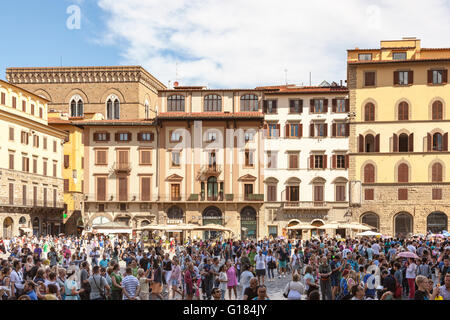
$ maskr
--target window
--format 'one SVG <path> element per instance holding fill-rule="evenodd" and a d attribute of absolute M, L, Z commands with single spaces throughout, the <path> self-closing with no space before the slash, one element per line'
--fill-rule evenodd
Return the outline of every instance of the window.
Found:
<path fill-rule="evenodd" d="M 313 156 L 314 160 L 314 164 L 313 168 L 316 169 L 323 169 L 324 167 L 324 155 L 315 155 Z"/>
<path fill-rule="evenodd" d="M 347 127 L 349 126 L 345 123 L 336 123 L 336 136 L 339 137 L 344 137 L 348 136 Z"/>
<path fill-rule="evenodd" d="M 403 102 L 400 103 L 398 107 L 398 120 L 402 121 L 409 120 L 409 107 L 408 103 L 403 101 Z"/>
<path fill-rule="evenodd" d="M 376 73 L 373 71 L 368 71 L 364 73 L 364 86 L 375 86 Z"/>
<path fill-rule="evenodd" d="M 213 111 L 220 112 L 222 111 L 222 100 L 221 96 L 215 94 L 211 94 L 204 97 L 204 110 L 205 112 L 209 112 Z"/>
<path fill-rule="evenodd" d="M 442 120 L 443 118 L 443 105 L 441 101 L 434 101 L 432 105 L 432 120 Z"/>
<path fill-rule="evenodd" d="M 280 125 L 278 124 L 267 124 L 268 136 L 270 138 L 279 138 L 280 136 Z"/>
<path fill-rule="evenodd" d="M 22 156 L 22 171 L 27 172 L 29 172 L 29 158 L 25 156 Z"/>
<path fill-rule="evenodd" d="M 296 202 L 299 201 L 299 186 L 287 186 L 286 189 L 286 201 L 292 202 Z"/>
<path fill-rule="evenodd" d="M 244 136 L 245 142 L 253 141 L 254 139 L 255 132 L 252 130 L 247 130 L 246 132 L 245 130 L 245 134 Z"/>
<path fill-rule="evenodd" d="M 63 180 L 64 182 L 64 191 L 62 192 L 67 193 L 69 192 L 69 179 L 65 179 Z"/>
<path fill-rule="evenodd" d="M 15 128 L 11 127 L 9 129 L 9 139 L 10 141 L 14 141 L 14 129 Z"/>
<path fill-rule="evenodd" d="M 33 104 L 31 104 L 31 115 L 34 115 L 35 113 L 35 105 Z"/>
<path fill-rule="evenodd" d="M 23 131 L 21 131 L 21 143 L 27 145 L 28 145 L 29 141 L 29 136 L 27 132 Z"/>
<path fill-rule="evenodd" d="M 207 135 L 207 142 L 213 142 L 217 140 L 217 133 L 215 132 L 208 132 Z"/>
<path fill-rule="evenodd" d="M 107 165 L 107 150 L 96 150 L 95 153 L 96 158 L 95 159 L 95 165 Z"/>
<path fill-rule="evenodd" d="M 14 205 L 14 185 L 13 183 L 9 183 L 9 203 L 10 205 Z"/>
<path fill-rule="evenodd" d="M 70 113 L 71 117 L 83 117 L 84 113 L 84 105 L 83 101 L 81 97 L 77 95 L 78 96 L 74 96 L 71 100 L 70 107 Z"/>
<path fill-rule="evenodd" d="M 34 135 L 33 138 L 33 147 L 39 148 L 39 137 L 38 135 Z"/>
<path fill-rule="evenodd" d="M 57 142 L 55 139 L 53 142 L 53 152 L 57 152 Z"/>
<path fill-rule="evenodd" d="M 10 153 L 9 156 L 9 168 L 10 170 L 14 170 L 14 154 Z"/>
<path fill-rule="evenodd" d="M 409 168 L 407 164 L 403 163 L 398 166 L 398 182 L 401 183 L 408 183 L 409 181 Z"/>
<path fill-rule="evenodd" d="M 303 100 L 290 100 L 289 102 L 290 104 L 289 113 L 294 114 L 298 114 L 302 113 L 303 109 Z"/>
<path fill-rule="evenodd" d="M 265 100 L 264 103 L 263 112 L 267 114 L 276 114 L 277 112 L 277 100 Z"/>
<path fill-rule="evenodd" d="M 325 137 L 328 135 L 327 128 L 328 128 L 326 123 L 317 123 L 309 125 L 311 126 L 311 137 Z"/>
<path fill-rule="evenodd" d="M 428 84 L 435 84 L 433 85 L 446 84 L 447 82 L 448 72 L 445 68 L 445 70 L 428 70 Z"/>
<path fill-rule="evenodd" d="M 28 186 L 24 185 L 22 187 L 22 202 L 23 206 L 26 206 L 27 204 L 27 187 Z M 26 221 L 21 222 L 23 223 Z M 23 216 L 21 219 L 22 220 Z"/>
<path fill-rule="evenodd" d="M 180 184 L 171 184 L 171 200 L 174 201 L 179 201 L 181 200 L 180 189 Z"/>
<path fill-rule="evenodd" d="M 252 150 L 245 150 L 245 166 L 248 167 L 253 167 L 254 163 L 254 151 Z"/>
<path fill-rule="evenodd" d="M 12 99 L 12 107 L 15 109 L 17 106 L 17 98 L 13 96 Z"/>
<path fill-rule="evenodd" d="M 109 133 L 94 133 L 93 140 L 97 142 L 100 141 L 109 141 L 110 135 Z"/>
<path fill-rule="evenodd" d="M 246 94 L 241 97 L 241 111 L 258 111 L 258 96 L 257 96 L 253 94 Z"/>
<path fill-rule="evenodd" d="M 24 99 L 22 102 L 22 111 L 25 112 L 26 112 L 26 102 Z"/>
<path fill-rule="evenodd" d="M 181 142 L 182 138 L 180 132 L 174 131 L 173 130 L 170 134 L 170 142 Z"/>
<path fill-rule="evenodd" d="M 364 196 L 365 200 L 374 200 L 374 189 L 365 189 L 364 192 Z"/>
<path fill-rule="evenodd" d="M 167 108 L 168 112 L 173 112 L 177 111 L 180 112 L 184 112 L 185 110 L 185 97 L 182 95 L 172 95 L 168 97 L 167 102 L 168 106 Z"/>
<path fill-rule="evenodd" d="M 432 150 L 435 151 L 443 151 L 443 139 L 442 134 L 438 133 L 434 133 L 436 134 L 433 134 L 433 145 Z"/>
<path fill-rule="evenodd" d="M 172 162 L 172 166 L 175 167 L 179 167 L 180 165 L 180 151 L 172 151 L 172 158 L 171 156 Z"/>
<path fill-rule="evenodd" d="M 117 179 L 118 185 L 118 190 L 119 194 L 118 195 L 119 201 L 128 201 L 128 177 L 120 177 Z"/>
<path fill-rule="evenodd" d="M 1 92 L 1 104 L 4 105 L 6 104 L 6 94 L 3 92 Z"/>
<path fill-rule="evenodd" d="M 336 155 L 336 168 L 341 169 L 345 169 L 347 164 L 346 163 L 346 155 Z"/>
<path fill-rule="evenodd" d="M 290 123 L 286 123 L 286 138 L 300 138 L 302 135 L 302 125 L 297 123 L 293 124 L 294 123 L 288 124 Z"/>
<path fill-rule="evenodd" d="M 46 176 L 47 176 L 47 160 L 43 160 L 43 175 Z"/>
<path fill-rule="evenodd" d="M 149 177 L 141 177 L 141 201 L 150 201 L 151 199 L 151 178 Z"/>
<path fill-rule="evenodd" d="M 315 185 L 314 188 L 314 202 L 317 203 L 317 202 L 319 203 L 324 201 L 324 186 L 322 185 Z"/>
<path fill-rule="evenodd" d="M 116 133 L 115 135 L 115 139 L 116 141 L 127 142 L 132 140 L 132 134 L 130 133 Z"/>
<path fill-rule="evenodd" d="M 33 158 L 33 173 L 36 174 L 37 174 L 37 158 Z"/>
<path fill-rule="evenodd" d="M 443 168 L 441 164 L 439 163 L 434 163 L 432 167 L 432 182 L 442 182 L 443 180 Z"/>
<path fill-rule="evenodd" d="M 432 189 L 432 200 L 442 200 L 442 189 Z"/>
<path fill-rule="evenodd" d="M 347 108 L 347 102 L 349 100 L 343 99 L 333 99 L 334 104 L 333 107 L 333 112 L 342 113 L 344 113 L 348 111 Z"/>
<path fill-rule="evenodd" d="M 42 118 L 43 118 L 43 109 L 41 108 L 39 108 L 39 117 Z"/>
<path fill-rule="evenodd" d="M 372 54 L 370 53 L 367 53 L 363 54 L 359 54 L 358 57 L 359 61 L 368 61 L 372 60 Z"/>
<path fill-rule="evenodd" d="M 244 194 L 245 200 L 249 200 L 249 196 L 253 194 L 253 184 L 244 184 Z"/>
<path fill-rule="evenodd" d="M 267 168 L 271 168 L 272 169 L 277 168 L 277 158 L 278 152 L 270 151 L 268 151 L 267 154 Z"/>
<path fill-rule="evenodd" d="M 408 135 L 404 133 L 400 134 L 400 135 L 398 139 L 398 148 L 399 152 L 404 152 L 413 151 L 409 149 L 409 145 L 410 143 Z M 412 142 L 412 139 L 411 140 Z"/>
<path fill-rule="evenodd" d="M 106 177 L 97 177 L 96 189 L 97 195 L 97 201 L 106 201 Z"/>
<path fill-rule="evenodd" d="M 408 189 L 398 189 L 398 200 L 408 200 Z"/>
<path fill-rule="evenodd" d="M 105 212 L 105 204 L 99 204 L 98 207 L 98 212 Z"/>
<path fill-rule="evenodd" d="M 364 120 L 367 121 L 375 121 L 375 107 L 373 103 L 368 103 L 365 105 L 364 112 Z"/>
<path fill-rule="evenodd" d="M 346 201 L 346 186 L 344 185 L 336 185 L 336 201 Z"/>
<path fill-rule="evenodd" d="M 314 107 L 313 112 L 316 113 L 321 113 L 326 112 L 324 108 L 324 101 L 326 100 L 320 99 L 314 99 Z"/>
<path fill-rule="evenodd" d="M 140 150 L 140 165 L 151 165 L 151 150 Z"/>
<path fill-rule="evenodd" d="M 142 132 L 138 134 L 138 141 L 146 142 L 150 142 L 154 140 L 154 133 L 150 132 Z"/>
<path fill-rule="evenodd" d="M 53 177 L 57 177 L 57 162 L 53 162 Z"/>
<path fill-rule="evenodd" d="M 277 201 L 277 186 L 275 185 L 268 185 L 267 188 L 267 199 L 269 202 L 273 202 Z"/>
<path fill-rule="evenodd" d="M 277 226 L 269 226 L 268 229 L 269 237 L 271 236 L 275 239 L 278 235 Z"/>
<path fill-rule="evenodd" d="M 374 165 L 370 164 L 367 164 L 364 168 L 364 183 L 374 183 L 375 181 L 375 169 Z"/>
<path fill-rule="evenodd" d="M 43 188 L 43 206 L 46 207 L 47 207 L 47 188 Z"/>
<path fill-rule="evenodd" d="M 288 168 L 291 169 L 298 169 L 299 167 L 298 163 L 299 157 L 299 155 L 297 154 L 289 154 L 288 157 L 289 162 L 288 164 Z"/>
<path fill-rule="evenodd" d="M 44 137 L 43 140 L 43 146 L 44 150 L 47 150 L 47 137 Z"/>
<path fill-rule="evenodd" d="M 116 119 L 120 119 L 120 103 L 118 98 L 114 96 L 111 96 L 107 101 L 107 119 L 109 120 Z"/>
<path fill-rule="evenodd" d="M 215 170 L 216 168 L 217 163 L 216 152 L 214 151 L 212 151 L 208 153 L 208 164 L 209 168 Z"/>
<path fill-rule="evenodd" d="M 393 60 L 406 60 L 407 56 L 406 52 L 394 52 L 393 55 Z"/>
<path fill-rule="evenodd" d="M 399 71 L 398 74 L 398 84 L 401 85 L 408 85 L 409 82 L 408 79 L 409 72 L 407 71 Z"/>

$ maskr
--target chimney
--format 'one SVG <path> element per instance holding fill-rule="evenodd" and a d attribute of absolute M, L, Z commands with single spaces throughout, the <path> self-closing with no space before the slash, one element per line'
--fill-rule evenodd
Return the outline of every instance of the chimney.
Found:
<path fill-rule="evenodd" d="M 175 88 L 179 86 L 179 82 L 177 80 L 176 82 L 175 80 L 174 85 Z"/>

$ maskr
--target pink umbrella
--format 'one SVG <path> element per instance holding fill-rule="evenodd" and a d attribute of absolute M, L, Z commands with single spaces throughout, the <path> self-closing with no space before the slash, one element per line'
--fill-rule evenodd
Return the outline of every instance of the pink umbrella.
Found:
<path fill-rule="evenodd" d="M 415 253 L 408 251 L 404 251 L 406 252 L 401 252 L 396 256 L 399 257 L 408 258 L 419 259 L 419 258 Z"/>

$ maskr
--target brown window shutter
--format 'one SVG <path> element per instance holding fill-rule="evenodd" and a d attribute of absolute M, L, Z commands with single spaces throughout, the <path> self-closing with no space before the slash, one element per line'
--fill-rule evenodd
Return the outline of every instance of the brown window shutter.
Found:
<path fill-rule="evenodd" d="M 110 133 L 108 133 L 110 132 L 106 133 L 106 141 L 110 141 Z"/>
<path fill-rule="evenodd" d="M 267 113 L 268 106 L 268 102 L 269 101 L 265 100 L 263 102 L 263 113 Z"/>
<path fill-rule="evenodd" d="M 334 123 L 332 125 L 332 137 L 336 137 L 336 129 L 337 125 L 338 124 Z"/>
<path fill-rule="evenodd" d="M 93 139 L 94 141 L 98 141 L 98 133 L 94 133 L 93 135 Z"/>
<path fill-rule="evenodd" d="M 132 141 L 132 133 L 128 132 L 128 140 L 126 141 Z"/>
<path fill-rule="evenodd" d="M 288 138 L 289 136 L 290 125 L 291 124 L 287 123 L 285 125 L 285 137 Z"/>
<path fill-rule="evenodd" d="M 337 157 L 336 155 L 332 155 L 332 168 L 335 169 L 336 169 L 337 165 L 336 163 Z"/>
<path fill-rule="evenodd" d="M 448 151 L 448 133 L 445 133 L 443 136 L 443 151 Z"/>
<path fill-rule="evenodd" d="M 25 112 L 26 112 L 26 101 L 22 101 L 22 111 Z"/>
<path fill-rule="evenodd" d="M 349 167 L 349 155 L 346 155 L 345 158 L 345 168 L 348 169 Z"/>
<path fill-rule="evenodd" d="M 349 112 L 350 108 L 349 103 L 350 102 L 349 99 L 346 99 L 345 102 L 345 112 Z"/>
<path fill-rule="evenodd" d="M 310 124 L 310 137 L 314 137 L 314 124 Z"/>
<path fill-rule="evenodd" d="M 408 200 L 408 189 L 398 189 L 398 200 Z"/>
<path fill-rule="evenodd" d="M 97 201 L 106 201 L 106 178 L 104 177 L 98 177 L 97 180 Z"/>
<path fill-rule="evenodd" d="M 394 80 L 394 85 L 398 85 L 399 83 L 399 73 L 398 71 L 394 71 L 393 77 L 394 75 L 394 79 L 393 82 Z"/>
<path fill-rule="evenodd" d="M 119 141 L 120 137 L 120 134 L 119 133 L 115 133 L 115 141 Z"/>
<path fill-rule="evenodd" d="M 299 100 L 299 113 L 303 113 L 303 100 Z"/>
<path fill-rule="evenodd" d="M 280 137 L 281 135 L 280 128 L 280 124 L 276 124 L 276 131 L 277 129 L 276 137 Z"/>
<path fill-rule="evenodd" d="M 1 104 L 4 105 L 6 104 L 6 95 L 3 91 L 1 94 Z"/>
<path fill-rule="evenodd" d="M 323 168 L 326 169 L 327 169 L 327 155 L 324 155 L 323 158 Z"/>
<path fill-rule="evenodd" d="M 443 74 L 442 78 L 443 78 L 442 80 L 445 85 L 448 81 L 448 71 L 446 68 L 444 71 L 443 69 Z"/>
<path fill-rule="evenodd" d="M 138 133 L 137 137 L 137 141 L 141 142 L 142 140 L 142 133 Z"/>
<path fill-rule="evenodd" d="M 277 100 L 274 100 L 273 103 L 273 113 L 277 113 Z"/>
<path fill-rule="evenodd" d="M 287 185 L 286 190 L 286 201 L 290 201 L 290 197 L 289 188 Z"/>
<path fill-rule="evenodd" d="M 142 185 L 141 190 L 141 200 L 144 201 L 150 201 L 150 177 L 143 177 L 141 180 Z"/>
<path fill-rule="evenodd" d="M 398 138 L 397 134 L 393 134 L 393 152 L 397 152 L 398 150 Z"/>
<path fill-rule="evenodd" d="M 295 105 L 295 101 L 293 100 L 289 100 L 289 113 L 294 113 Z"/>
<path fill-rule="evenodd" d="M 65 168 L 69 168 L 69 155 L 64 155 L 64 166 Z"/>
<path fill-rule="evenodd" d="M 350 136 L 350 125 L 348 122 L 345 127 L 345 136 L 348 137 Z"/>
<path fill-rule="evenodd" d="M 298 168 L 298 155 L 293 155 L 293 168 L 299 169 Z"/>
<path fill-rule="evenodd" d="M 303 137 L 303 125 L 301 124 L 299 124 L 299 137 Z"/>
<path fill-rule="evenodd" d="M 334 113 L 336 112 L 337 104 L 337 99 L 332 99 L 332 112 Z"/>
<path fill-rule="evenodd" d="M 359 151 L 357 151 L 361 153 L 364 152 L 364 136 L 360 134 L 358 138 L 359 140 L 359 144 L 358 142 L 359 147 Z"/>
<path fill-rule="evenodd" d="M 405 164 L 403 163 L 399 165 L 398 170 L 398 182 L 401 183 L 407 183 L 409 180 L 409 167 Z"/>
<path fill-rule="evenodd" d="M 427 151 L 431 152 L 430 151 L 432 150 L 431 135 L 430 133 L 427 133 Z"/>
<path fill-rule="evenodd" d="M 152 133 L 154 132 L 150 133 L 150 141 L 152 141 L 153 143 L 154 139 L 154 133 Z"/>
<path fill-rule="evenodd" d="M 412 71 L 408 71 L 408 84 L 410 85 L 414 83 L 414 72 Z"/>
<path fill-rule="evenodd" d="M 374 200 L 374 189 L 366 189 L 364 190 L 365 200 Z"/>
<path fill-rule="evenodd" d="M 310 155 L 310 163 L 309 165 L 310 169 L 314 169 L 314 155 Z"/>
<path fill-rule="evenodd" d="M 128 192 L 127 181 L 127 177 L 120 177 L 119 179 L 118 177 L 119 191 L 119 201 L 128 201 Z"/>
<path fill-rule="evenodd" d="M 377 134 L 375 138 L 375 152 L 380 152 L 380 134 Z"/>
<path fill-rule="evenodd" d="M 64 193 L 68 193 L 69 191 L 69 179 L 64 179 Z"/>
<path fill-rule="evenodd" d="M 414 152 L 414 133 L 411 133 L 409 136 L 409 152 Z"/>
<path fill-rule="evenodd" d="M 310 99 L 310 113 L 314 113 L 314 99 Z"/>
<path fill-rule="evenodd" d="M 433 83 L 433 72 L 432 70 L 428 70 L 427 73 L 427 82 L 429 85 Z"/>
<path fill-rule="evenodd" d="M 328 99 L 324 99 L 324 113 L 327 113 L 328 111 Z"/>
<path fill-rule="evenodd" d="M 324 137 L 328 137 L 328 124 L 324 124 Z"/>

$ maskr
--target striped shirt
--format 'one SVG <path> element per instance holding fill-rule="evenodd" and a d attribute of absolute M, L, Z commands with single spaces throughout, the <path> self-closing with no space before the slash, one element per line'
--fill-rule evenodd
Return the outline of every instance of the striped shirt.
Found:
<path fill-rule="evenodd" d="M 132 275 L 128 275 L 122 279 L 122 286 L 125 290 L 129 296 L 134 297 L 136 293 L 137 287 L 139 286 L 139 282 L 137 278 Z M 128 299 L 126 295 L 124 293 L 123 295 L 123 300 L 127 300 Z"/>

